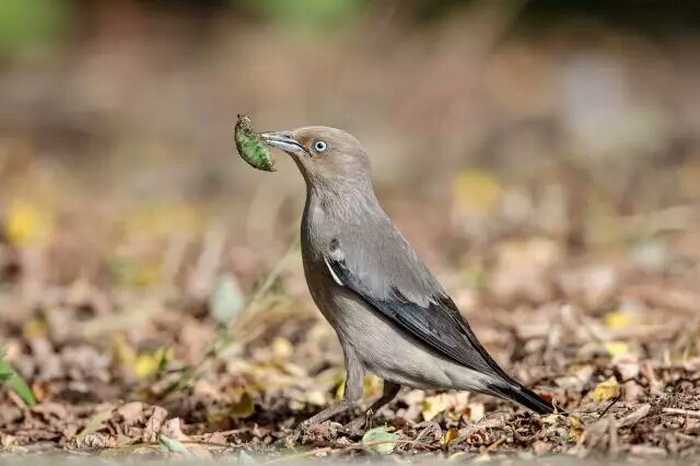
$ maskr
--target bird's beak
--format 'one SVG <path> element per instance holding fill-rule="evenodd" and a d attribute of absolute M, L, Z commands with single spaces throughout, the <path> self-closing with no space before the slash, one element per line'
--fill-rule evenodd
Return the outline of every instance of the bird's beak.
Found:
<path fill-rule="evenodd" d="M 291 155 L 299 155 L 306 154 L 306 149 L 297 140 L 293 138 L 291 131 L 279 131 L 277 132 L 265 132 L 260 134 L 262 141 L 269 146 L 279 149 Z"/>

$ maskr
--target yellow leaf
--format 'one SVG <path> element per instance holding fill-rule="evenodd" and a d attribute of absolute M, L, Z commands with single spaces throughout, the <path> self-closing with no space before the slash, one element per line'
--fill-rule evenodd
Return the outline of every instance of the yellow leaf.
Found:
<path fill-rule="evenodd" d="M 141 379 L 146 378 L 150 376 L 156 372 L 160 364 L 160 360 L 152 354 L 142 354 L 137 356 L 136 360 L 134 364 L 134 371 L 137 377 Z"/>
<path fill-rule="evenodd" d="M 442 397 L 436 396 L 438 397 L 430 397 L 423 401 L 422 406 L 422 412 L 424 420 L 429 421 L 431 420 L 444 411 L 449 407 L 449 403 Z"/>
<path fill-rule="evenodd" d="M 336 389 L 335 396 L 336 400 L 341 400 L 344 395 L 344 389 L 346 374 L 344 371 L 337 374 L 333 381 L 337 388 Z"/>
<path fill-rule="evenodd" d="M 372 375 L 366 375 L 363 381 L 363 391 L 366 396 L 373 396 L 376 394 L 381 392 L 382 386 L 382 379 Z M 335 396 L 337 400 L 342 399 L 344 395 L 345 373 L 342 373 L 342 377 L 338 378 L 337 383 L 339 384 L 336 390 Z"/>
<path fill-rule="evenodd" d="M 630 347 L 627 343 L 618 341 L 611 341 L 604 344 L 604 348 L 607 353 L 614 357 L 630 353 Z"/>
<path fill-rule="evenodd" d="M 581 420 L 573 415 L 568 415 L 568 421 L 570 428 L 570 434 L 574 440 L 578 441 L 584 433 L 584 426 Z"/>
<path fill-rule="evenodd" d="M 593 399 L 598 403 L 617 397 L 620 393 L 621 388 L 615 377 L 611 376 L 610 378 L 598 384 L 595 388 L 593 392 Z"/>
<path fill-rule="evenodd" d="M 382 392 L 383 383 L 381 379 L 373 375 L 366 375 L 363 382 L 364 394 L 371 397 L 377 395 Z"/>
<path fill-rule="evenodd" d="M 253 398 L 247 390 L 246 390 L 241 393 L 239 400 L 234 403 L 230 406 L 230 415 L 235 418 L 244 419 L 251 416 L 255 411 L 255 407 Z"/>
<path fill-rule="evenodd" d="M 583 430 L 583 424 L 580 418 L 570 415 L 567 417 L 569 424 L 572 428 L 581 430 L 582 428 Z"/>
<path fill-rule="evenodd" d="M 294 351 L 294 347 L 288 339 L 280 337 L 278 337 L 273 340 L 272 345 L 273 357 L 278 361 L 283 361 L 288 359 L 292 356 Z"/>
<path fill-rule="evenodd" d="M 34 382 L 31 386 L 31 391 L 33 394 L 36 401 L 41 402 L 45 399 L 47 394 L 46 391 L 46 384 L 42 383 Z"/>
<path fill-rule="evenodd" d="M 459 432 L 457 428 L 452 427 L 447 430 L 444 435 L 442 439 L 442 444 L 443 446 L 447 446 L 452 442 L 456 440 L 459 436 Z"/>
<path fill-rule="evenodd" d="M 460 173 L 456 178 L 453 183 L 452 191 L 455 204 L 466 214 L 485 214 L 492 210 L 502 195 L 502 188 L 499 182 L 491 173 L 481 170 L 468 170 Z"/>
<path fill-rule="evenodd" d="M 457 411 L 456 415 L 460 416 L 466 412 L 468 407 L 467 403 L 469 398 L 469 392 L 458 392 L 456 393 L 447 393 L 439 394 L 434 396 L 426 397 L 422 404 L 422 413 L 425 420 L 430 421 L 443 411 L 450 410 Z"/>
<path fill-rule="evenodd" d="M 615 311 L 607 313 L 604 318 L 604 323 L 608 328 L 615 329 L 623 329 L 640 324 L 640 320 L 639 317 L 630 312 L 626 311 Z"/>
<path fill-rule="evenodd" d="M 39 204 L 21 200 L 15 200 L 10 203 L 7 213 L 6 229 L 5 233 L 10 242 L 15 245 L 40 244 L 46 242 L 53 232 L 54 220 L 53 212 L 47 207 Z"/>
<path fill-rule="evenodd" d="M 134 374 L 140 379 L 148 378 L 163 368 L 163 367 L 172 357 L 173 349 L 162 348 L 152 353 L 141 354 L 137 356 L 134 366 Z"/>

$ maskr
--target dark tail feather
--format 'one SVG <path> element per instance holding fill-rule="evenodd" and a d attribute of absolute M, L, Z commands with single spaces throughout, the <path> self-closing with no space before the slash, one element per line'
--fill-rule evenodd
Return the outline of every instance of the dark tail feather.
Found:
<path fill-rule="evenodd" d="M 515 384 L 506 387 L 498 386 L 488 387 L 498 396 L 517 403 L 539 414 L 549 414 L 554 412 L 555 408 L 553 404 L 538 395 L 528 388 L 516 382 Z M 560 407 L 555 410 L 560 413 L 566 413 Z"/>

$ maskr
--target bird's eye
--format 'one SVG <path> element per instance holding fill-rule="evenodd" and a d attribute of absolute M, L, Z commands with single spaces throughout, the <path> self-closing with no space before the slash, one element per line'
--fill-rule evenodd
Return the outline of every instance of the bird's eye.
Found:
<path fill-rule="evenodd" d="M 319 153 L 324 152 L 327 148 L 327 144 L 325 141 L 319 140 L 315 142 L 314 143 L 313 147 L 315 152 Z"/>

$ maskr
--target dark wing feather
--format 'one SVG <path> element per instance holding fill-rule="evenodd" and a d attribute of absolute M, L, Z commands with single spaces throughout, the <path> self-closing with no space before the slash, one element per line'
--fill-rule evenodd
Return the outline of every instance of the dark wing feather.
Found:
<path fill-rule="evenodd" d="M 348 250 L 342 250 L 337 240 L 333 241 L 332 250 L 324 258 L 334 281 L 351 290 L 392 322 L 437 353 L 466 367 L 492 377 L 494 383 L 489 388 L 495 395 L 510 399 L 540 413 L 551 413 L 555 409 L 552 405 L 508 375 L 488 353 L 478 340 L 469 325 L 459 312 L 455 304 L 399 235 L 395 240 L 400 241 L 402 247 L 393 258 L 393 266 L 401 270 L 390 270 L 389 265 L 378 256 L 358 255 L 354 257 Z"/>
<path fill-rule="evenodd" d="M 327 258 L 327 262 L 341 282 L 369 303 L 386 317 L 407 331 L 414 337 L 440 354 L 471 369 L 490 375 L 496 375 L 511 380 L 480 343 L 466 321 L 462 317 L 452 299 L 443 294 L 430 296 L 426 304 L 420 304 L 409 299 L 398 287 L 393 286 L 385 293 L 374 292 L 359 279 L 359 275 L 348 268 L 345 260 L 337 261 Z"/>

